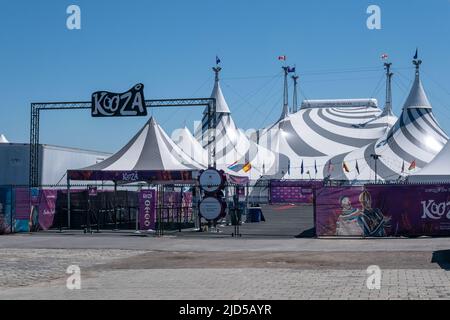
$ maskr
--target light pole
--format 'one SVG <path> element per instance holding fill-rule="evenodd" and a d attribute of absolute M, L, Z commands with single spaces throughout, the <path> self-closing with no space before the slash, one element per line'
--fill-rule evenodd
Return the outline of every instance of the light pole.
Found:
<path fill-rule="evenodd" d="M 377 183 L 377 176 L 378 178 L 377 169 L 377 163 L 379 159 L 380 157 L 381 159 L 381 155 L 376 154 L 372 154 L 370 155 L 375 161 L 375 183 Z"/>

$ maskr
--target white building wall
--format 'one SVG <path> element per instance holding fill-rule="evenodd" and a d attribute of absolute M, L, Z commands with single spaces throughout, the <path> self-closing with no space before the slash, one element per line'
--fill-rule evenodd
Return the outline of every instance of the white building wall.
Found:
<path fill-rule="evenodd" d="M 40 155 L 40 170 L 39 181 L 41 185 L 52 185 L 57 184 L 61 179 L 61 184 L 65 185 L 66 181 L 64 175 L 68 169 L 78 169 L 92 165 L 105 159 L 111 155 L 107 153 L 46 145 L 41 145 L 39 149 Z M 13 144 L 0 144 L 0 185 L 28 185 L 29 179 L 29 144 Z"/>

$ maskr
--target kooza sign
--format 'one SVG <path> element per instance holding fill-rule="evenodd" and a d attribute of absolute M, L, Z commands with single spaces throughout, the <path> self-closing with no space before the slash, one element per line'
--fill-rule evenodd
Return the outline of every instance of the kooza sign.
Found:
<path fill-rule="evenodd" d="M 91 113 L 92 117 L 111 117 L 134 116 L 146 116 L 147 112 L 145 104 L 144 91 L 144 84 L 138 84 L 126 92 L 122 93 L 114 93 L 106 91 L 100 91 L 92 94 L 92 106 Z"/>
<path fill-rule="evenodd" d="M 437 220 L 441 219 L 444 217 L 449 220 L 450 220 L 450 202 L 445 202 L 437 203 L 433 200 L 429 200 L 427 201 L 423 201 L 421 202 L 423 207 L 423 214 L 422 219 L 428 219 L 426 218 Z"/>
<path fill-rule="evenodd" d="M 144 230 L 155 229 L 156 211 L 156 204 L 155 200 L 156 194 L 155 190 L 142 190 L 139 194 L 139 229 Z"/>

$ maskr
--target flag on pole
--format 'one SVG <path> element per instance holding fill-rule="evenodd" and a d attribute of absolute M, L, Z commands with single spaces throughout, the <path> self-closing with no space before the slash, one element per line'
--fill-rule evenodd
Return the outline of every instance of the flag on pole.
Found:
<path fill-rule="evenodd" d="M 346 173 L 349 173 L 350 171 L 350 170 L 346 162 L 344 160 L 343 162 L 343 168 Z"/>
<path fill-rule="evenodd" d="M 387 60 L 389 58 L 388 54 L 382 54 L 381 57 L 382 60 Z"/>
<path fill-rule="evenodd" d="M 229 169 L 236 172 L 240 171 L 243 167 L 243 165 L 238 163 L 238 161 L 237 161 L 232 164 L 228 166 L 228 170 Z"/>
<path fill-rule="evenodd" d="M 292 68 L 288 66 L 288 73 L 295 73 L 296 71 L 296 67 L 292 67 Z"/>
<path fill-rule="evenodd" d="M 303 176 L 304 172 L 304 163 L 302 159 L 301 168 L 301 173 Z"/>
<path fill-rule="evenodd" d="M 287 56 L 285 55 L 280 55 L 278 58 L 279 61 L 286 61 L 287 60 Z"/>
<path fill-rule="evenodd" d="M 356 170 L 359 176 L 360 172 L 359 165 L 357 159 L 356 162 Z"/>
<path fill-rule="evenodd" d="M 217 66 L 220 62 L 221 64 L 221 59 L 216 55 L 216 64 Z"/>
<path fill-rule="evenodd" d="M 414 60 L 417 60 L 418 58 L 418 48 L 416 48 L 416 51 L 414 56 Z"/>
<path fill-rule="evenodd" d="M 415 168 L 416 170 L 416 160 L 413 160 L 408 169 L 410 171 L 414 170 Z"/>
<path fill-rule="evenodd" d="M 252 168 L 252 166 L 250 162 L 249 162 L 245 164 L 243 168 L 243 170 L 245 173 L 249 172 Z"/>

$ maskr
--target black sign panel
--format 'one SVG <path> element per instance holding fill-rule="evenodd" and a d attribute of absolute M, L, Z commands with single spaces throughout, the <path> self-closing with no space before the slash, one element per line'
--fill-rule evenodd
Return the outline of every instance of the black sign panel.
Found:
<path fill-rule="evenodd" d="M 99 91 L 92 94 L 92 106 L 91 113 L 92 117 L 112 117 L 135 116 L 147 116 L 147 110 L 145 105 L 144 90 L 144 84 L 137 84 L 128 91 L 121 94 L 104 91 Z"/>

